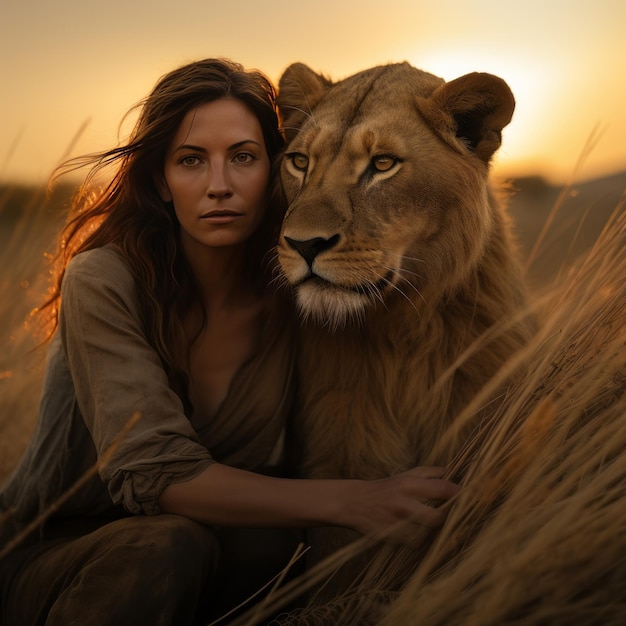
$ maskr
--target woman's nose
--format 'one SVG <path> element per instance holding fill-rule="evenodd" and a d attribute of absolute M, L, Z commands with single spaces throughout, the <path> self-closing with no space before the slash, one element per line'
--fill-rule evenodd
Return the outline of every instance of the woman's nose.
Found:
<path fill-rule="evenodd" d="M 209 174 L 209 182 L 207 192 L 208 197 L 214 199 L 222 199 L 227 198 L 233 195 L 231 187 L 228 181 L 227 174 L 222 166 L 213 166 Z"/>

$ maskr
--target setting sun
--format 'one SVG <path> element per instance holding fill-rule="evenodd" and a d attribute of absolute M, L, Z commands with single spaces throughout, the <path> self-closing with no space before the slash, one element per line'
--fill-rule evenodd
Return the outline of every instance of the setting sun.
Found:
<path fill-rule="evenodd" d="M 504 131 L 503 145 L 497 161 L 505 164 L 510 168 L 535 169 L 541 165 L 533 160 L 537 149 L 536 140 L 537 134 L 541 134 L 541 127 L 549 124 L 545 117 L 545 107 L 544 100 L 549 89 L 549 69 L 533 63 L 517 64 L 487 53 L 481 54 L 463 53 L 458 50 L 435 50 L 425 59 L 421 59 L 416 55 L 409 55 L 408 60 L 417 66 L 421 64 L 428 71 L 449 81 L 465 74 L 478 71 L 492 73 L 504 79 L 512 90 L 516 100 L 516 108 L 512 122 Z"/>

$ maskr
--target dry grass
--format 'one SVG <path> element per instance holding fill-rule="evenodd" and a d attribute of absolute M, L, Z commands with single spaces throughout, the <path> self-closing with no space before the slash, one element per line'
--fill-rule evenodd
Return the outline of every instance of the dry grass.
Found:
<path fill-rule="evenodd" d="M 0 431 L 0 483 L 4 479 L 19 459 L 35 424 L 46 351 L 38 347 L 39 339 L 31 322 L 30 313 L 41 301 L 47 287 L 47 254 L 53 251 L 60 218 L 59 211 L 69 193 L 68 189 L 60 188 L 49 196 L 44 188 L 34 190 L 17 186 L 7 186 L 0 189 Z"/>
<path fill-rule="evenodd" d="M 452 510 L 447 524 L 381 625 L 419 624 L 438 625 L 542 624 L 559 625 L 622 624 L 626 611 L 626 214 L 623 206 L 583 263 L 566 277 L 561 287 L 542 302 L 547 308 L 541 330 L 525 355 L 526 370 L 520 382 L 512 386 L 484 435 L 478 434 L 463 456 L 468 468 L 465 489 Z"/>
<path fill-rule="evenodd" d="M 446 526 L 416 558 L 415 571 L 399 593 L 386 592 L 385 578 L 394 573 L 394 558 L 369 572 L 361 586 L 332 606 L 313 606 L 284 618 L 283 624 L 404 626 L 409 624 L 483 626 L 507 624 L 564 626 L 621 625 L 626 614 L 626 285 L 626 211 L 623 199 L 593 248 L 576 264 L 560 272 L 557 283 L 537 295 L 535 306 L 542 321 L 539 332 L 524 354 L 518 356 L 510 369 L 522 375 L 508 390 L 490 422 L 472 438 L 457 460 L 455 471 L 464 474 L 464 490 L 452 506 Z M 21 219 L 12 222 L 1 213 L 7 200 L 0 198 L 0 449 L 0 482 L 17 462 L 36 418 L 45 350 L 32 350 L 36 344 L 25 321 L 45 289 L 45 251 L 50 250 L 58 221 L 51 216 L 41 194 L 31 197 Z M 300 581 L 278 590 L 262 610 L 271 615 L 308 585 L 328 577 L 341 561 L 372 544 L 373 538 L 364 538 Z M 235 624 L 255 624 L 262 618 L 257 610 L 237 620 Z"/>

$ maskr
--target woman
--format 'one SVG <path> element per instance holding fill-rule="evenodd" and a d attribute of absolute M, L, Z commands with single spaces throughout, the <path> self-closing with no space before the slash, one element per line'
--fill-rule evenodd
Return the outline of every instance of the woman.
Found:
<path fill-rule="evenodd" d="M 0 513 L 5 510 L 5 539 L 48 507 L 99 459 L 99 475 L 70 497 L 45 525 L 0 562 L 3 624 L 196 624 L 245 598 L 284 567 L 295 548 L 298 528 L 337 524 L 364 533 L 380 530 L 409 514 L 430 527 L 443 523 L 443 513 L 423 503 L 423 499 L 446 500 L 457 491 L 435 468 L 421 468 L 381 481 L 309 480 L 290 478 L 284 437 L 293 390 L 292 311 L 287 297 L 271 291 L 272 250 L 282 214 L 280 202 L 270 196 L 273 165 L 282 147 L 271 84 L 259 72 L 248 72 L 231 61 L 210 59 L 189 64 L 164 75 L 142 105 L 141 113 L 127 145 L 65 166 L 92 165 L 84 190 L 111 164 L 117 168 L 111 180 L 95 199 L 83 191 L 63 234 L 58 275 L 47 305 L 56 327 L 49 354 L 38 426 L 22 461 L 0 494 Z M 140 417 L 120 440 L 119 435 L 133 415 Z"/>

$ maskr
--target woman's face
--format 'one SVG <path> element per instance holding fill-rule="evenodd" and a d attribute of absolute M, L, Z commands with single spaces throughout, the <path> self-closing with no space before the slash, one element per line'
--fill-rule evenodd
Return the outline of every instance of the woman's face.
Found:
<path fill-rule="evenodd" d="M 220 99 L 199 106 L 189 111 L 183 120 L 166 154 L 163 180 L 159 187 L 163 201 L 172 201 L 181 227 L 181 239 L 184 246 L 224 247 L 241 245 L 246 242 L 259 226 L 266 210 L 270 164 L 260 123 L 254 114 L 240 101 L 233 99 Z"/>

